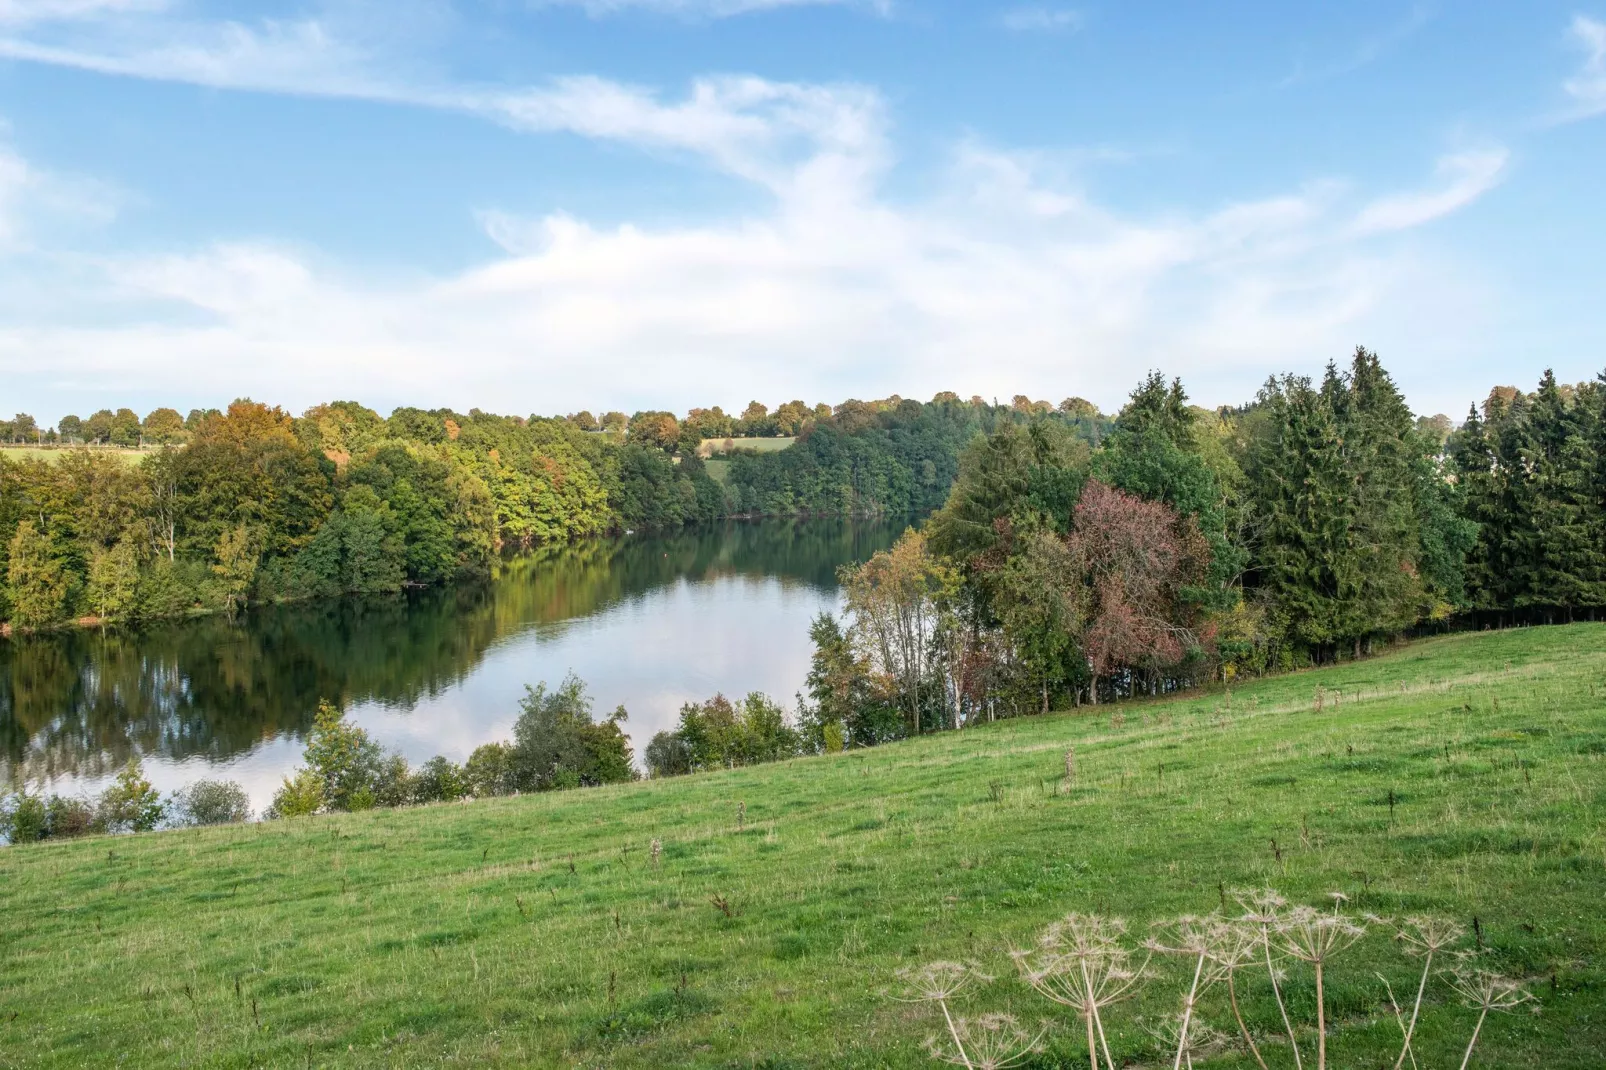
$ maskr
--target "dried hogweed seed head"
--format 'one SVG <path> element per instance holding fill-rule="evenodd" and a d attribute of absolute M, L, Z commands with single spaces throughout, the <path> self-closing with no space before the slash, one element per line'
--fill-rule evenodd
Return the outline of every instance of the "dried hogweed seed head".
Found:
<path fill-rule="evenodd" d="M 1468 1007 L 1486 1012 L 1505 1012 L 1531 1001 L 1535 1001 L 1535 997 L 1516 982 L 1494 972 L 1480 969 L 1457 968 L 1446 972 L 1450 986 Z"/>
<path fill-rule="evenodd" d="M 1048 1027 L 1042 1026 L 1035 1035 L 1025 1028 L 1012 1015 L 993 1013 L 971 1019 L 961 1018 L 951 1021 L 951 1039 L 934 1035 L 927 1038 L 924 1047 L 933 1058 L 943 1062 L 970 1067 L 974 1070 L 1002 1070 L 1019 1065 L 1042 1049 L 1041 1041 Z"/>
<path fill-rule="evenodd" d="M 941 961 L 927 964 L 918 968 L 908 968 L 897 971 L 895 975 L 903 986 L 901 995 L 894 997 L 904 1002 L 935 1002 L 949 1000 L 975 982 L 988 982 L 993 979 L 969 964 Z"/>
<path fill-rule="evenodd" d="M 1414 957 L 1438 953 L 1449 948 L 1465 935 L 1464 928 L 1451 920 L 1431 915 L 1407 917 L 1396 929 L 1396 938 L 1406 953 Z"/>

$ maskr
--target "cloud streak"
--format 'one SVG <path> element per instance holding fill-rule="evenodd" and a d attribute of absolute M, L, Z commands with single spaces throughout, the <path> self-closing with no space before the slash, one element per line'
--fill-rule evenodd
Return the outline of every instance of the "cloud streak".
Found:
<path fill-rule="evenodd" d="M 1565 91 L 1575 104 L 1575 110 L 1571 118 L 1586 118 L 1606 112 L 1606 23 L 1583 15 L 1576 15 L 1569 29 L 1570 39 L 1587 54 L 1583 67 L 1564 84 Z"/>
<path fill-rule="evenodd" d="M 1015 32 L 1063 32 L 1079 29 L 1084 20 L 1083 14 L 1075 9 L 1038 6 L 1028 6 L 1011 9 L 1001 16 L 1000 23 L 1005 29 Z"/>
<path fill-rule="evenodd" d="M 891 14 L 892 0 L 536 0 L 535 6 L 539 8 L 570 7 L 580 8 L 593 17 L 602 17 L 635 11 L 693 19 L 711 18 L 716 19 L 783 9 L 813 6 L 861 7 L 882 15 Z"/>
<path fill-rule="evenodd" d="M 1507 166 L 1510 154 L 1502 148 L 1449 155 L 1440 160 L 1437 170 L 1441 183 L 1437 188 L 1382 197 L 1365 207 L 1355 221 L 1355 232 L 1364 235 L 1398 231 L 1420 226 L 1451 214 L 1471 204 L 1501 182 Z"/>

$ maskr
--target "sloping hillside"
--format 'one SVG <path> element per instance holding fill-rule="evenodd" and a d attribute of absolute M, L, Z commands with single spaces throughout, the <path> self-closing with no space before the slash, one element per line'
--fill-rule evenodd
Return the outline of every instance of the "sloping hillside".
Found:
<path fill-rule="evenodd" d="M 1087 1066 L 1079 1023 L 1014 980 L 1007 952 L 1071 909 L 1123 915 L 1139 933 L 1153 918 L 1217 909 L 1229 889 L 1274 885 L 1292 900 L 1322 906 L 1336 889 L 1357 913 L 1441 913 L 1463 923 L 1500 971 L 1528 981 L 1539 1013 L 1490 1017 L 1473 1066 L 1599 1067 L 1606 1031 L 1606 626 L 1579 626 L 1425 640 L 1368 662 L 1175 699 L 1013 722 L 873 750 L 690 778 L 544 796 L 0 850 L 0 1066 L 312 1066 L 909 1067 L 930 1065 L 919 1044 L 937 1023 L 927 1007 L 890 1000 L 895 970 L 936 960 L 973 960 L 1000 978 L 963 999 L 966 1012 L 1000 1008 L 1058 1023 L 1034 1066 Z M 1337 1067 L 1392 1065 L 1399 1035 L 1376 970 L 1407 1000 L 1418 970 L 1379 928 L 1330 967 L 1327 989 Z M 1475 1019 L 1435 980 L 1414 1048 L 1421 1066 L 1456 1066 Z M 1116 1059 L 1154 1060 L 1158 1043 L 1134 1022 L 1176 1006 L 1181 964 L 1109 1016 Z M 1274 1065 L 1290 1064 L 1263 970 L 1243 989 L 1246 1017 Z M 1314 988 L 1307 970 L 1292 966 L 1284 989 L 1294 1018 L 1314 1024 Z M 1232 1034 L 1224 995 L 1212 991 L 1200 1008 L 1206 1021 Z M 1250 1067 L 1254 1062 L 1230 1046 L 1199 1066 Z M 1066 749 L 1075 746 L 1075 781 L 1066 779 Z"/>

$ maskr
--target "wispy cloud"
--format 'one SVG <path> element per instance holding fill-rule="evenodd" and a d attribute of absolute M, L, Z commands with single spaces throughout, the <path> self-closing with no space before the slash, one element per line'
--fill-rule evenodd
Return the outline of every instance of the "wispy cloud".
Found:
<path fill-rule="evenodd" d="M 58 283 L 66 305 L 57 316 L 14 311 L 0 328 L 0 375 L 25 386 L 45 375 L 119 392 L 168 381 L 222 396 L 250 392 L 296 404 L 355 391 L 379 404 L 426 396 L 464 407 L 492 400 L 517 412 L 594 405 L 600 391 L 611 405 L 699 403 L 737 379 L 759 396 L 836 396 L 850 380 L 858 392 L 1085 393 L 1113 402 L 1156 353 L 1180 374 L 1241 374 L 1244 389 L 1297 354 L 1332 354 L 1407 307 L 1448 336 L 1468 327 L 1453 315 L 1431 316 L 1452 272 L 1424 269 L 1373 243 L 1375 235 L 1441 214 L 1472 196 L 1463 184 L 1452 195 L 1383 197 L 1356 213 L 1342 183 L 1322 184 L 1185 217 L 1141 218 L 1094 202 L 1074 186 L 1045 181 L 1034 159 L 967 142 L 954 156 L 935 195 L 915 203 L 888 198 L 878 180 L 891 153 L 887 130 L 827 89 L 742 81 L 665 102 L 644 91 L 612 86 L 597 107 L 598 85 L 541 105 L 542 122 L 642 145 L 682 147 L 776 191 L 771 209 L 691 226 L 598 226 L 566 214 L 481 213 L 481 226 L 507 252 L 460 274 L 403 284 L 356 274 L 311 252 L 263 242 L 223 244 L 200 250 L 96 259 L 96 276 Z M 81 309 L 104 309 L 97 327 Z"/>
<path fill-rule="evenodd" d="M 811 6 L 835 6 L 864 8 L 883 15 L 891 13 L 892 0 L 533 0 L 536 8 L 577 7 L 596 18 L 631 11 L 640 11 L 692 19 L 722 18 L 773 10 Z"/>
<path fill-rule="evenodd" d="M 82 20 L 127 13 L 161 11 L 170 5 L 168 0 L 0 0 L 0 26 L 17 26 L 29 24 Z"/>
<path fill-rule="evenodd" d="M 38 240 L 40 235 L 59 230 L 104 224 L 115 216 L 120 198 L 108 185 L 75 176 L 49 173 L 32 166 L 3 140 L 6 130 L 5 122 L 0 119 L 0 255 L 14 253 Z"/>
<path fill-rule="evenodd" d="M 1041 6 L 1025 6 L 1006 11 L 1000 18 L 1000 23 L 1005 29 L 1016 32 L 1063 32 L 1079 28 L 1085 19 L 1083 13 L 1075 9 Z"/>
<path fill-rule="evenodd" d="M 1434 189 L 1381 197 L 1365 207 L 1356 217 L 1355 230 L 1361 234 L 1372 234 L 1403 230 L 1422 225 L 1462 209 L 1499 184 L 1504 175 L 1509 158 L 1508 150 L 1497 148 L 1453 154 L 1440 159 L 1437 169 L 1440 185 Z"/>
<path fill-rule="evenodd" d="M 1296 64 L 1294 71 L 1282 80 L 1280 88 L 1326 81 L 1353 73 L 1378 61 L 1415 35 L 1433 19 L 1434 13 L 1431 7 L 1420 4 L 1413 7 L 1403 18 L 1363 41 L 1348 54 L 1336 59 L 1309 65 L 1303 60 Z"/>
<path fill-rule="evenodd" d="M 501 250 L 470 271 L 402 283 L 327 261 L 316 251 L 262 241 L 79 259 L 71 274 L 25 250 L 0 255 L 0 374 L 26 390 L 69 381 L 101 394 L 172 382 L 223 397 L 248 392 L 294 404 L 356 392 L 378 404 L 410 398 L 538 412 L 594 404 L 604 390 L 611 406 L 699 404 L 732 381 L 760 396 L 837 396 L 848 381 L 865 394 L 953 389 L 987 396 L 1076 390 L 1111 402 L 1160 353 L 1177 373 L 1242 374 L 1244 388 L 1297 355 L 1338 353 L 1381 323 L 1408 322 L 1440 343 L 1470 329 L 1460 302 L 1445 298 L 1456 272 L 1415 261 L 1387 237 L 1465 207 L 1500 180 L 1507 158 L 1499 149 L 1444 159 L 1433 188 L 1361 199 L 1336 180 L 1190 214 L 1149 217 L 1095 202 L 1073 182 L 1045 177 L 1040 160 L 967 141 L 954 154 L 929 197 L 893 197 L 885 181 L 895 155 L 890 114 L 869 86 L 778 82 L 750 76 L 701 77 L 677 94 L 585 75 L 522 88 L 467 86 L 424 72 L 410 79 L 384 43 L 349 36 L 325 20 L 208 24 L 161 19 L 154 25 L 49 40 L 0 33 L 0 53 L 122 75 L 236 89 L 369 99 L 464 112 L 528 133 L 566 131 L 708 166 L 770 192 L 764 208 L 688 226 L 598 225 L 559 211 L 531 216 L 486 208 L 479 223 Z M 0 154 L 0 220 L 26 218 L 17 190 L 39 190 L 26 161 Z M 48 282 L 50 306 L 31 307 L 7 289 L 10 278 Z"/>
<path fill-rule="evenodd" d="M 1570 39 L 1586 53 L 1584 66 L 1563 87 L 1574 103 L 1572 118 L 1585 118 L 1606 112 L 1606 23 L 1580 14 L 1575 17 L 1569 29 Z"/>

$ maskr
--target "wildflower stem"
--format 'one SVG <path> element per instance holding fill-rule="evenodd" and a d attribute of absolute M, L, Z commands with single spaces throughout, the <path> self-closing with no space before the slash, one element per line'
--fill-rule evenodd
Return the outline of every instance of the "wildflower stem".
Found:
<path fill-rule="evenodd" d="M 961 1059 L 967 1070 L 975 1070 L 965 1050 L 959 1034 L 950 1013 L 946 1000 L 939 1000 L 950 1034 L 953 1039 Z"/>
<path fill-rule="evenodd" d="M 1262 923 L 1262 941 L 1268 973 L 1276 1000 L 1295 1059 L 1296 1070 L 1302 1070 L 1302 1061 L 1300 1049 L 1284 1003 L 1276 976 L 1276 971 L 1271 956 L 1269 937 L 1269 925 Z"/>
<path fill-rule="evenodd" d="M 1202 952 L 1198 957 L 1195 973 L 1185 1002 L 1178 1042 L 1178 1048 L 1172 1070 L 1181 1070 L 1184 1056 L 1188 1051 L 1188 1034 L 1197 994 L 1199 982 L 1206 956 Z M 1191 1056 L 1188 1062 L 1191 1068 Z"/>
<path fill-rule="evenodd" d="M 1401 1053 L 1395 1064 L 1394 1070 L 1401 1070 L 1407 1055 L 1411 1055 L 1411 1040 L 1413 1035 L 1431 966 L 1433 957 L 1433 952 L 1430 948 L 1426 953 L 1424 968 L 1419 982 L 1419 986 L 1409 1024 L 1405 1030 L 1404 1041 Z M 1414 1065 L 1414 1054 L 1412 1060 Z"/>
<path fill-rule="evenodd" d="M 1325 1013 L 1323 989 L 1323 962 L 1318 959 L 1314 962 L 1318 1024 L 1318 1070 L 1326 1070 L 1326 1054 Z"/>
<path fill-rule="evenodd" d="M 1488 1012 L 1489 1007 L 1485 1006 L 1480 1015 L 1460 1066 L 1460 1070 L 1466 1070 L 1478 1039 L 1480 1031 Z"/>
<path fill-rule="evenodd" d="M 1235 971 L 1230 970 L 1226 973 L 1230 1004 L 1243 1038 L 1261 1070 L 1269 1070 L 1242 1017 L 1235 990 Z"/>
<path fill-rule="evenodd" d="M 1098 1052 L 1095 1043 L 1095 1028 L 1094 1023 L 1097 1010 L 1097 999 L 1093 984 L 1085 960 L 1079 964 L 1083 981 L 1086 1011 L 1087 1038 L 1092 1070 L 1099 1070 Z M 1102 1024 L 1099 1023 L 1098 1033 L 1102 1037 Z"/>

